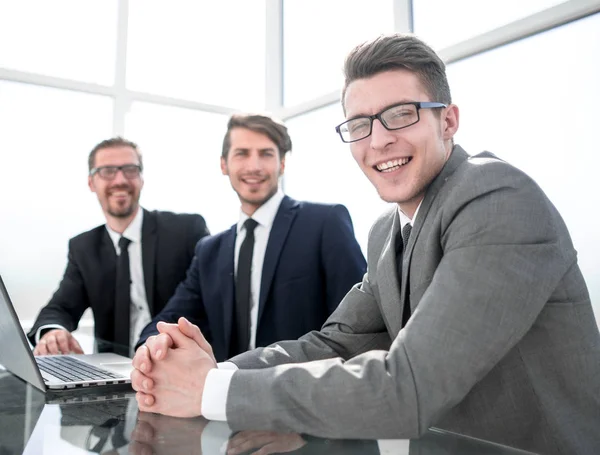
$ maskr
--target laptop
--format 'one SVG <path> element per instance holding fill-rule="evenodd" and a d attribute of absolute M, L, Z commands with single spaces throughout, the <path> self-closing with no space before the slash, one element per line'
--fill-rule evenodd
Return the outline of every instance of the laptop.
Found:
<path fill-rule="evenodd" d="M 43 392 L 51 391 L 56 392 L 64 391 L 87 387 L 113 386 L 120 384 L 131 384 L 130 375 L 132 368 L 132 360 L 126 357 L 112 353 L 38 356 L 33 356 L 29 342 L 22 329 L 17 315 L 6 288 L 0 275 L 0 347 L 0 365 L 15 375 Z"/>

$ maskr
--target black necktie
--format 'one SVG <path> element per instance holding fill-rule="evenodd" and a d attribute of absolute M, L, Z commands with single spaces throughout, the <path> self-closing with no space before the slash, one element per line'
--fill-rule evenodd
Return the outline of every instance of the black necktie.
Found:
<path fill-rule="evenodd" d="M 403 253 L 408 243 L 412 227 L 410 223 L 408 223 L 402 228 L 401 235 L 397 235 L 396 244 L 396 255 L 398 278 L 399 287 L 402 287 L 402 267 Z M 405 297 L 402 321 L 402 327 L 405 326 L 411 314 L 409 293 L 408 292 L 408 282 L 404 285 L 407 291 Z"/>
<path fill-rule="evenodd" d="M 241 353 L 248 350 L 250 339 L 250 317 L 251 277 L 252 261 L 254 245 L 254 230 L 258 223 L 254 220 L 250 218 L 245 221 L 244 226 L 246 230 L 246 234 L 239 251 L 235 290 L 236 300 L 236 329 L 237 353 Z"/>
<path fill-rule="evenodd" d="M 120 254 L 117 259 L 116 271 L 115 296 L 115 342 L 119 345 L 116 350 L 122 354 L 129 355 L 130 333 L 131 278 L 130 277 L 130 271 L 128 247 L 132 241 L 122 236 L 119 241 Z"/>

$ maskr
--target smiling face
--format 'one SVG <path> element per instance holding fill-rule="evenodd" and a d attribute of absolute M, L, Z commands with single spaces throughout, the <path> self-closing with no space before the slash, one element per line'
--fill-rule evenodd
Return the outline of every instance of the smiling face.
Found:
<path fill-rule="evenodd" d="M 109 217 L 120 219 L 133 218 L 137 212 L 141 190 L 144 182 L 141 173 L 138 177 L 131 179 L 126 178 L 122 171 L 118 171 L 113 180 L 104 180 L 98 173 L 88 177 L 88 183 L 91 191 L 96 193 L 103 211 L 108 220 Z M 97 152 L 94 159 L 94 167 L 97 168 L 105 166 L 120 166 L 128 164 L 140 165 L 138 156 L 133 148 L 126 146 L 117 146 L 100 149 Z"/>
<path fill-rule="evenodd" d="M 285 166 L 285 159 L 280 159 L 278 148 L 268 136 L 245 128 L 235 128 L 230 131 L 230 148 L 226 156 L 221 158 L 221 168 L 224 175 L 228 175 L 233 189 L 238 194 L 244 213 L 251 215 L 278 191 L 279 177 L 283 174 Z"/>
<path fill-rule="evenodd" d="M 350 144 L 352 155 L 384 201 L 397 203 L 405 214 L 411 218 L 422 199 L 428 186 L 439 173 L 450 155 L 452 148 L 452 138 L 458 128 L 458 109 L 454 104 L 442 109 L 421 109 L 419 122 L 404 129 L 389 131 L 385 129 L 379 120 L 373 120 L 372 135 Z M 402 69 L 382 72 L 364 79 L 358 79 L 350 83 L 345 93 L 344 102 L 347 120 L 362 115 L 374 115 L 393 105 L 404 102 L 438 101 L 432 99 L 414 73 Z"/>

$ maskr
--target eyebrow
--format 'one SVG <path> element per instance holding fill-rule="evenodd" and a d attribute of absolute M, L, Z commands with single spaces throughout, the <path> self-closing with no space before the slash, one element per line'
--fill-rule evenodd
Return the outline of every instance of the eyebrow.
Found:
<path fill-rule="evenodd" d="M 273 147 L 267 147 L 265 148 L 261 148 L 257 150 L 260 152 L 267 152 L 269 151 L 274 152 L 277 150 Z M 247 147 L 238 147 L 234 149 L 234 152 L 241 151 L 246 152 L 250 151 L 251 148 Z"/>
<path fill-rule="evenodd" d="M 412 103 L 417 101 L 414 100 L 406 99 L 402 99 L 388 104 L 382 108 L 377 111 L 377 113 L 380 113 L 394 106 L 401 104 Z M 362 113 L 358 113 L 360 114 L 357 114 L 347 118 L 346 120 L 351 120 L 362 117 L 370 117 L 370 114 Z"/>

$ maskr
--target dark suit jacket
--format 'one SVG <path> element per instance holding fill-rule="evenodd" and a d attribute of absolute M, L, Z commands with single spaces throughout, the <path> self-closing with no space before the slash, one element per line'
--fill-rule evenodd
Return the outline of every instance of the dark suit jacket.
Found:
<path fill-rule="evenodd" d="M 280 340 L 297 338 L 308 332 L 319 328 L 353 285 L 359 282 L 366 270 L 366 263 L 354 235 L 351 219 L 345 206 L 299 202 L 285 196 L 278 210 L 269 237 L 263 265 L 260 294 L 256 346 L 265 346 Z M 143 331 L 139 343 L 144 342 L 149 335 L 156 334 L 156 322 L 161 321 L 174 322 L 181 316 L 185 316 L 198 325 L 211 344 L 218 362 L 227 359 L 229 354 L 235 302 L 234 267 L 234 249 L 237 229 L 235 224 L 228 230 L 201 240 L 196 247 L 196 253 L 185 279 L 165 308 Z"/>
<path fill-rule="evenodd" d="M 50 301 L 40 312 L 28 336 L 33 344 L 38 327 L 49 324 L 58 324 L 70 331 L 75 330 L 83 313 L 88 307 L 92 308 L 95 321 L 95 337 L 103 340 L 114 341 L 114 310 L 116 263 L 115 249 L 105 226 L 101 225 L 71 239 L 69 243 L 68 263 L 61 283 Z M 145 286 L 149 309 L 152 316 L 160 312 L 174 292 L 178 283 L 182 280 L 193 256 L 194 246 L 200 238 L 209 234 L 203 217 L 199 215 L 183 214 L 144 210 L 142 230 L 142 257 Z"/>

